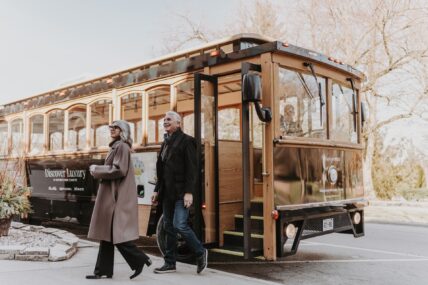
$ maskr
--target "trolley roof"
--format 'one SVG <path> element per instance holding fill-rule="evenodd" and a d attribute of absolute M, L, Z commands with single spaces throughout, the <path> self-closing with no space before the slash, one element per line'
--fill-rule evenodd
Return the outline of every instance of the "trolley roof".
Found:
<path fill-rule="evenodd" d="M 120 88 L 175 74 L 197 70 L 206 66 L 210 66 L 255 56 L 267 52 L 278 52 L 313 60 L 311 61 L 322 63 L 347 73 L 355 78 L 362 80 L 365 78 L 364 74 L 351 66 L 331 59 L 317 52 L 274 40 L 273 38 L 256 34 L 238 34 L 233 36 L 214 41 L 203 45 L 163 56 L 149 61 L 139 65 L 106 75 L 53 90 L 0 106 L 0 117 L 11 114 L 69 100 L 92 95 L 114 89 L 115 88 Z"/>

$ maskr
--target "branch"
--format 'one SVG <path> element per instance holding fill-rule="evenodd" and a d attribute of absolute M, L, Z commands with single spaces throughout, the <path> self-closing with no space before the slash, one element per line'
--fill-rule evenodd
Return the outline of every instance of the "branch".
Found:
<path fill-rule="evenodd" d="M 377 131 L 387 125 L 402 119 L 406 119 L 411 117 L 414 115 L 413 112 L 408 112 L 410 113 L 395 115 L 388 119 L 378 123 L 373 129 L 372 127 L 372 132 L 375 131 Z"/>
<path fill-rule="evenodd" d="M 386 54 L 388 58 L 389 67 L 390 66 L 392 66 L 393 62 L 393 56 L 392 56 L 390 51 L 387 37 L 386 32 L 386 24 L 387 24 L 385 20 L 382 21 L 382 26 L 381 33 L 383 41 L 383 46 Z"/>
<path fill-rule="evenodd" d="M 416 114 L 415 111 L 417 107 L 421 106 L 421 104 L 420 104 L 428 93 L 428 89 L 421 93 L 421 94 L 407 113 L 400 114 L 393 116 L 386 120 L 380 122 L 374 126 L 375 127 L 371 129 L 371 132 L 377 131 L 387 125 L 402 119 L 406 119 L 410 118 L 414 116 L 418 116 L 423 119 L 424 119 L 420 114 Z"/>
<path fill-rule="evenodd" d="M 428 49 L 426 49 L 422 51 L 413 51 L 406 54 L 394 61 L 392 63 L 382 70 L 378 72 L 373 76 L 371 81 L 370 81 L 372 84 L 380 78 L 386 75 L 392 71 L 400 68 L 406 64 L 419 57 L 422 57 L 427 55 Z"/>

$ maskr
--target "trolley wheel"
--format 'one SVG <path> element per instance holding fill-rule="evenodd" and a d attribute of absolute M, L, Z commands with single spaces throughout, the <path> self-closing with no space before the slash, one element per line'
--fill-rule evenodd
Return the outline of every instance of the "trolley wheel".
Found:
<path fill-rule="evenodd" d="M 194 255 L 190 248 L 188 247 L 183 239 L 179 233 L 177 233 L 177 256 L 176 254 L 177 261 L 184 262 L 190 262 L 194 260 Z M 156 237 L 158 246 L 162 256 L 165 256 L 166 248 L 166 234 L 163 223 L 163 215 L 159 218 L 156 230 Z"/>

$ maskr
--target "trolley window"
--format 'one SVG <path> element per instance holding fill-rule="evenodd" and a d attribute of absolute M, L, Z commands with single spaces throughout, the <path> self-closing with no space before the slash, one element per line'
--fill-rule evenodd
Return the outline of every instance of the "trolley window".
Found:
<path fill-rule="evenodd" d="M 331 137 L 332 140 L 342 141 L 354 143 L 357 143 L 358 141 L 357 133 L 353 125 L 355 113 L 353 109 L 353 90 L 337 83 L 333 83 L 331 107 L 332 112 Z"/>
<path fill-rule="evenodd" d="M 282 136 L 287 136 L 327 139 L 326 120 L 326 107 L 325 103 L 326 93 L 326 78 L 318 77 L 316 82 L 314 76 L 283 68 L 279 68 L 279 85 L 280 95 L 279 113 L 280 113 L 278 125 Z"/>

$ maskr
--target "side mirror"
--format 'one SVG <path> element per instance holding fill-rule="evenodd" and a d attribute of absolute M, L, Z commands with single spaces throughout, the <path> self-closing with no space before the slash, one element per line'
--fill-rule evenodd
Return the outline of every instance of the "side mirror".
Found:
<path fill-rule="evenodd" d="M 243 80 L 242 84 L 243 92 L 243 101 L 246 102 L 260 102 L 261 100 L 262 93 L 261 88 L 261 79 L 259 75 L 252 73 L 253 74 L 248 73 L 243 75 Z"/>
<path fill-rule="evenodd" d="M 270 108 L 260 106 L 261 96 L 262 96 L 261 79 L 259 75 L 252 73 L 248 73 L 243 75 L 243 79 L 242 86 L 243 89 L 242 96 L 243 103 L 249 103 L 251 102 L 255 104 L 255 108 L 259 119 L 264 122 L 270 122 L 272 119 L 272 113 Z"/>
<path fill-rule="evenodd" d="M 368 119 L 369 115 L 369 111 L 367 106 L 365 102 L 361 102 L 361 123 L 363 127 L 364 125 L 364 124 Z"/>

